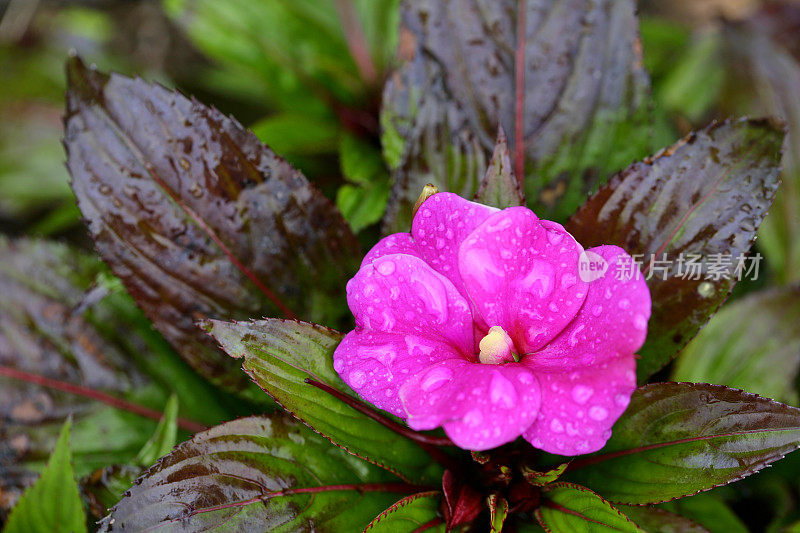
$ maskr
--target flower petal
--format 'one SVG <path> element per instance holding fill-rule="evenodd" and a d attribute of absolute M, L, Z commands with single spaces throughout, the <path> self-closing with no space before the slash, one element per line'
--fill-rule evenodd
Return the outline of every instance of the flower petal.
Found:
<path fill-rule="evenodd" d="M 579 278 L 578 261 L 583 249 L 560 225 L 539 219 L 526 207 L 512 207 L 495 214 L 485 220 L 462 244 L 459 251 L 459 269 L 471 301 L 487 326 L 501 326 L 514 340 L 518 349 L 523 353 L 535 351 L 552 339 L 572 320 L 580 308 L 586 295 L 587 284 Z"/>
<path fill-rule="evenodd" d="M 463 240 L 487 218 L 499 210 L 495 208 L 469 201 L 453 193 L 443 192 L 433 195 L 422 204 L 412 223 L 412 235 L 423 259 L 437 271 L 450 279 L 463 296 L 467 297 L 458 267 L 458 250 Z"/>
<path fill-rule="evenodd" d="M 409 378 L 433 363 L 452 358 L 461 358 L 461 355 L 446 343 L 413 335 L 355 330 L 346 335 L 334 352 L 334 368 L 343 380 L 365 400 L 382 409 L 404 418 L 406 415 L 399 398 L 399 389 Z"/>
<path fill-rule="evenodd" d="M 448 343 L 467 357 L 473 357 L 474 338 L 471 314 L 467 303 L 448 279 L 436 272 L 419 258 L 405 254 L 392 254 L 382 256 L 360 269 L 347 285 L 348 304 L 355 317 L 356 329 L 370 331 L 415 335 Z"/>
<path fill-rule="evenodd" d="M 620 247 L 607 245 L 586 250 L 587 254 L 595 254 L 607 263 L 608 267 L 603 276 L 589 283 L 588 292 L 583 306 L 574 319 L 559 335 L 540 351 L 525 357 L 524 364 L 534 369 L 557 369 L 562 370 L 580 368 L 604 362 L 622 355 L 631 355 L 642 346 L 646 336 L 647 324 L 651 311 L 651 300 L 649 290 L 644 279 L 628 254 Z M 632 264 L 635 271 L 631 272 L 626 266 Z"/>
<path fill-rule="evenodd" d="M 380 240 L 366 255 L 362 261 L 361 267 L 372 264 L 377 258 L 387 255 L 400 253 L 422 258 L 421 257 L 419 250 L 410 233 L 395 233 L 387 236 Z"/>
<path fill-rule="evenodd" d="M 536 418 L 540 405 L 539 385 L 532 372 L 521 365 L 511 363 L 503 365 L 487 365 L 455 359 L 450 359 L 430 366 L 407 381 L 400 389 L 400 396 L 410 427 L 417 430 L 424 430 L 442 426 L 449 437 L 460 447 L 473 450 L 483 450 L 495 447 L 516 439 Z"/>
<path fill-rule="evenodd" d="M 535 447 L 550 453 L 565 455 L 577 455 L 593 452 L 602 448 L 610 437 L 612 426 L 628 406 L 631 395 L 636 387 L 635 362 L 632 356 L 622 357 L 602 365 L 569 372 L 540 372 L 536 374 L 541 386 L 542 404 L 541 411 L 535 422 L 522 435 Z"/>

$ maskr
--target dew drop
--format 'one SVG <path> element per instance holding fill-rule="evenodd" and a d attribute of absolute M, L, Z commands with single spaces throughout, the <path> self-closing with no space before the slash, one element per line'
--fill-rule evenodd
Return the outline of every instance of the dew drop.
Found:
<path fill-rule="evenodd" d="M 491 380 L 489 394 L 490 392 L 490 400 L 492 404 L 498 404 L 507 409 L 513 408 L 517 403 L 518 398 L 517 393 L 512 383 L 498 372 L 495 372 Z"/>
<path fill-rule="evenodd" d="M 435 247 L 439 250 L 443 249 L 446 245 L 446 243 L 445 239 L 441 238 L 437 238 L 436 241 Z"/>
<path fill-rule="evenodd" d="M 564 429 L 563 425 L 559 419 L 555 418 L 554 417 L 551 421 L 550 426 L 551 431 L 555 433 L 563 433 Z"/>
<path fill-rule="evenodd" d="M 359 388 L 363 387 L 366 382 L 366 374 L 361 371 L 357 370 L 350 373 L 350 384 L 355 388 Z"/>
<path fill-rule="evenodd" d="M 390 260 L 387 260 L 382 262 L 376 267 L 378 272 L 383 275 L 388 276 L 394 273 L 396 267 L 394 262 Z"/>
<path fill-rule="evenodd" d="M 626 408 L 629 404 L 630 402 L 630 398 L 628 395 L 622 394 L 616 394 L 614 400 L 616 405 L 622 408 Z"/>
<path fill-rule="evenodd" d="M 626 298 L 622 298 L 618 303 L 618 307 L 621 309 L 628 309 L 630 306 L 630 301 Z"/>
<path fill-rule="evenodd" d="M 190 194 L 195 198 L 201 198 L 203 195 L 203 189 L 198 182 L 193 182 L 189 190 Z"/>
<path fill-rule="evenodd" d="M 483 415 L 480 410 L 476 408 L 471 410 L 466 414 L 464 418 L 464 422 L 471 427 L 476 427 L 480 425 L 483 421 Z"/>
<path fill-rule="evenodd" d="M 646 329 L 647 325 L 647 319 L 644 315 L 640 314 L 636 314 L 634 318 L 634 327 L 638 330 L 642 331 Z"/>
<path fill-rule="evenodd" d="M 547 235 L 549 243 L 554 246 L 559 244 L 563 239 L 564 235 L 563 233 L 549 230 L 547 230 Z"/>
<path fill-rule="evenodd" d="M 593 316 L 598 317 L 602 314 L 603 308 L 601 305 L 595 305 L 591 308 L 591 312 Z"/>
<path fill-rule="evenodd" d="M 573 400 L 577 403 L 581 405 L 585 404 L 589 400 L 595 391 L 590 387 L 582 385 L 577 385 L 573 387 L 571 394 Z"/>
<path fill-rule="evenodd" d="M 608 416 L 608 410 L 601 406 L 594 406 L 589 409 L 589 417 L 596 421 L 601 421 L 605 420 Z"/>
<path fill-rule="evenodd" d="M 714 288 L 713 284 L 707 281 L 704 281 L 698 285 L 697 291 L 700 296 L 704 298 L 708 298 L 712 296 L 714 292 Z"/>
<path fill-rule="evenodd" d="M 427 372 L 421 382 L 421 388 L 426 392 L 431 392 L 441 387 L 452 379 L 453 375 L 452 371 L 446 367 L 436 367 Z"/>
<path fill-rule="evenodd" d="M 577 277 L 571 274 L 564 274 L 561 279 L 561 285 L 562 289 L 567 289 L 570 287 L 574 286 L 577 281 Z"/>

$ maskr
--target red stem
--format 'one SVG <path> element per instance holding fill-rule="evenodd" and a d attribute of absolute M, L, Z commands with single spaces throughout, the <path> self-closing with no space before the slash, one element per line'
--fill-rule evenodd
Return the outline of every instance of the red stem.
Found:
<path fill-rule="evenodd" d="M 574 516 L 592 523 L 604 525 L 602 522 L 592 519 L 579 512 L 565 507 L 555 502 L 548 500 L 544 500 L 542 504 L 544 506 L 557 511 Z"/>
<path fill-rule="evenodd" d="M 206 222 L 182 201 L 180 197 L 166 184 L 156 172 L 152 164 L 146 162 L 145 166 L 152 178 L 176 203 L 217 245 L 234 265 L 281 311 L 286 318 L 295 319 L 299 318 L 284 304 L 280 298 L 267 288 L 259 278 L 237 258 L 229 248 Z"/>
<path fill-rule="evenodd" d="M 342 23 L 342 27 L 350 53 L 357 67 L 362 80 L 368 85 L 372 85 L 376 83 L 378 74 L 369 51 L 369 47 L 362 27 L 352 4 L 352 0 L 336 0 L 336 7 L 339 13 L 339 17 Z"/>
<path fill-rule="evenodd" d="M 115 408 L 123 410 L 158 421 L 164 416 L 161 412 L 133 403 L 90 388 L 62 381 L 0 365 L 0 376 L 6 377 L 26 382 L 95 400 Z M 206 430 L 206 426 L 194 421 L 179 417 L 177 420 L 178 426 L 187 431 L 194 433 Z"/>
<path fill-rule="evenodd" d="M 514 160 L 515 173 L 521 190 L 525 191 L 524 184 L 525 179 L 524 172 L 524 111 L 525 89 L 525 55 L 526 33 L 526 0 L 519 0 L 517 18 L 517 42 L 515 70 L 515 137 Z"/>
<path fill-rule="evenodd" d="M 449 438 L 443 437 L 438 437 L 417 432 L 406 427 L 400 425 L 378 413 L 370 407 L 342 392 L 328 385 L 306 377 L 305 382 L 318 388 L 342 401 L 351 407 L 395 432 L 419 443 L 435 446 L 456 446 Z"/>
<path fill-rule="evenodd" d="M 417 432 L 398 424 L 376 412 L 374 409 L 326 384 L 307 378 L 305 382 L 318 388 L 347 404 L 354 409 L 398 434 L 415 442 L 438 463 L 447 469 L 458 470 L 459 466 L 455 459 L 436 446 L 456 446 L 449 438 L 432 436 Z"/>

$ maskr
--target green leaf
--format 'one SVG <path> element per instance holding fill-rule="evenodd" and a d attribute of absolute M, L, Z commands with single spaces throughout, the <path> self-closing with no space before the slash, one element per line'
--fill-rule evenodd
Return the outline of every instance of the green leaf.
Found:
<path fill-rule="evenodd" d="M 684 383 L 658 383 L 639 388 L 634 394 L 628 408 L 614 426 L 613 435 L 601 452 L 577 459 L 570 464 L 568 477 L 597 491 L 613 502 L 638 505 L 657 503 L 690 495 L 743 478 L 765 467 L 800 446 L 800 410 L 750 393 L 715 385 Z"/>
<path fill-rule="evenodd" d="M 797 206 L 800 199 L 800 101 L 797 97 L 797 88 L 800 84 L 800 62 L 783 47 L 777 44 L 759 28 L 751 25 L 735 25 L 727 24 L 724 31 L 725 51 L 728 60 L 728 76 L 723 103 L 727 104 L 730 112 L 782 117 L 787 126 L 786 150 L 782 162 L 782 183 L 769 214 L 759 230 L 759 247 L 764 253 L 778 280 L 787 283 L 800 281 L 800 219 L 797 215 Z M 795 29 L 790 31 L 788 35 L 797 35 Z"/>
<path fill-rule="evenodd" d="M 490 529 L 490 533 L 502 533 L 504 523 L 508 515 L 509 507 L 508 501 L 503 497 L 495 493 L 488 497 L 487 504 L 489 509 Z"/>
<path fill-rule="evenodd" d="M 708 530 L 689 519 L 663 509 L 652 507 L 618 505 L 617 508 L 624 513 L 638 525 L 646 531 L 653 533 L 708 533 Z"/>
<path fill-rule="evenodd" d="M 306 155 L 332 152 L 338 145 L 340 128 L 334 117 L 328 115 L 322 116 L 314 116 L 307 113 L 291 112 L 283 112 L 260 120 L 250 127 L 259 140 L 266 144 L 275 152 L 285 157 L 295 155 Z"/>
<path fill-rule="evenodd" d="M 741 119 L 715 123 L 690 135 L 655 156 L 633 164 L 595 193 L 567 223 L 566 228 L 585 247 L 614 243 L 644 262 L 653 304 L 647 340 L 640 353 L 637 369 L 640 382 L 668 363 L 708 320 L 727 297 L 735 283 L 737 262 L 750 248 L 759 225 L 769 208 L 779 184 L 779 164 L 783 137 L 781 125 L 768 120 Z M 666 269 L 649 269 L 650 259 L 663 260 L 666 253 Z M 687 260 L 695 256 L 699 271 L 690 273 Z M 716 256 L 722 273 L 716 277 L 711 270 Z"/>
<path fill-rule="evenodd" d="M 277 319 L 269 319 L 252 322 L 224 322 L 213 320 L 205 323 L 204 327 L 232 357 L 244 358 L 243 367 L 253 380 L 282 406 L 304 422 L 342 448 L 393 472 L 405 479 L 433 483 L 441 479 L 442 471 L 419 446 L 359 412 L 327 393 L 305 382 L 307 378 L 318 381 L 356 398 L 355 394 L 339 377 L 333 367 L 333 351 L 341 340 L 342 334 L 318 325 Z"/>
<path fill-rule="evenodd" d="M 725 503 L 715 496 L 713 491 L 665 503 L 659 505 L 659 507 L 686 517 L 699 524 L 712 533 L 748 533 L 749 529 L 741 520 Z"/>
<path fill-rule="evenodd" d="M 71 421 L 67 420 L 61 432 L 53 452 L 44 470 L 38 480 L 22 497 L 12 511 L 2 533 L 48 533 L 53 532 L 76 533 L 87 532 L 86 520 L 72 466 L 69 441 Z"/>
<path fill-rule="evenodd" d="M 393 533 L 401 531 L 416 531 L 425 525 L 440 518 L 438 512 L 441 499 L 441 493 L 437 491 L 430 491 L 414 494 L 403 498 L 396 502 L 370 522 L 364 530 L 364 533 Z M 445 531 L 444 523 L 424 530 L 433 533 Z"/>
<path fill-rule="evenodd" d="M 708 382 L 733 387 L 795 405 L 798 400 L 795 384 L 800 364 L 800 334 L 796 327 L 800 320 L 800 286 L 775 288 L 750 294 L 725 306 L 682 351 L 673 369 L 672 378 L 677 381 Z"/>
<path fill-rule="evenodd" d="M 224 77 L 239 77 L 253 100 L 267 99 L 272 106 L 288 111 L 305 110 L 310 107 L 331 106 L 337 102 L 350 106 L 362 105 L 370 101 L 375 89 L 374 83 L 381 79 L 392 58 L 397 40 L 397 0 L 373 0 L 353 2 L 354 30 L 348 30 L 335 0 L 275 0 L 264 2 L 237 0 L 218 2 L 214 0 L 164 0 L 165 10 L 187 33 L 194 44 L 223 68 Z M 375 67 L 374 79 L 365 80 L 351 54 L 347 38 L 354 31 L 364 35 L 356 37 Z"/>
<path fill-rule="evenodd" d="M 513 206 L 525 205 L 525 196 L 513 171 L 505 132 L 500 128 L 496 145 L 485 176 L 478 189 L 475 198 L 478 202 L 502 209 Z"/>
<path fill-rule="evenodd" d="M 275 414 L 270 416 L 251 417 L 229 422 L 198 434 L 152 466 L 127 492 L 102 523 L 100 531 L 138 531 L 160 528 L 195 531 L 204 530 L 292 532 L 302 530 L 325 532 L 360 531 L 374 517 L 404 493 L 412 492 L 416 487 L 394 482 L 389 474 L 333 446 L 326 440 L 287 415 Z"/>
<path fill-rule="evenodd" d="M 339 148 L 339 152 L 342 172 L 346 179 L 354 185 L 343 185 L 337 193 L 337 206 L 351 226 L 354 232 L 358 232 L 365 227 L 379 221 L 384 214 L 389 193 L 389 182 L 387 169 L 382 159 L 378 148 L 363 140 L 351 135 L 344 135 Z"/>
<path fill-rule="evenodd" d="M 167 453 L 175 446 L 177 437 L 177 429 L 178 401 L 177 397 L 174 393 L 170 397 L 164 409 L 164 414 L 157 426 L 154 433 L 141 449 L 134 460 L 134 462 L 144 467 L 148 466 Z"/>
<path fill-rule="evenodd" d="M 357 240 L 335 206 L 294 169 L 234 120 L 214 109 L 162 87 L 115 74 L 108 76 L 87 68 L 78 58 L 70 59 L 67 66 L 69 82 L 65 141 L 73 189 L 98 251 L 156 327 L 194 369 L 217 384 L 237 393 L 246 388 L 246 376 L 194 324 L 204 317 L 235 319 L 272 314 L 295 315 L 336 325 L 346 314 L 343 286 L 355 270 L 362 255 Z"/>
<path fill-rule="evenodd" d="M 699 35 L 685 48 L 677 59 L 673 58 L 670 70 L 658 84 L 654 97 L 657 102 L 671 112 L 678 113 L 692 121 L 696 121 L 708 115 L 725 83 L 725 75 L 721 36 L 718 31 L 710 30 Z"/>
<path fill-rule="evenodd" d="M 192 371 L 158 334 L 99 260 L 62 244 L 24 239 L 10 240 L 0 237 L 0 344 L 0 420 L 0 442 L 7 444 L 0 455 L 0 490 L 7 498 L 0 498 L 0 516 L 18 498 L 22 489 L 32 483 L 53 447 L 66 417 L 72 412 L 75 423 L 71 432 L 71 444 L 75 471 L 80 476 L 109 464 L 130 462 L 154 431 L 155 421 L 130 412 L 118 410 L 80 394 L 69 393 L 8 376 L 8 372 L 54 380 L 65 386 L 76 385 L 129 401 L 154 410 L 161 409 L 172 391 L 180 398 L 182 415 L 204 424 L 214 424 L 252 407 L 237 398 L 235 404 Z"/>
<path fill-rule="evenodd" d="M 525 187 L 528 202 L 541 216 L 566 218 L 593 187 L 634 159 L 646 155 L 650 150 L 648 116 L 649 86 L 639 53 L 635 2 L 602 0 L 598 2 L 566 1 L 528 2 L 525 15 L 524 80 L 523 91 L 516 91 L 518 1 L 508 0 L 461 6 L 457 9 L 447 2 L 424 0 L 403 3 L 402 24 L 412 39 L 400 50 L 406 64 L 386 83 L 381 119 L 387 160 L 393 168 L 394 187 L 385 221 L 385 231 L 408 231 L 411 208 L 424 184 L 432 183 L 440 189 L 472 198 L 477 189 L 494 146 L 498 125 L 509 134 L 509 145 L 516 148 L 517 119 L 523 135 Z M 517 102 L 522 103 L 523 115 L 516 117 Z"/>
<path fill-rule="evenodd" d="M 588 489 L 576 484 L 560 482 L 543 488 L 542 503 L 535 513 L 541 525 L 550 533 L 594 533 L 606 531 L 635 532 L 644 532 L 621 512 L 600 496 Z"/>
<path fill-rule="evenodd" d="M 569 461 L 558 465 L 557 467 L 543 471 L 537 471 L 527 466 L 523 466 L 521 470 L 526 481 L 534 486 L 541 487 L 556 481 L 565 471 L 569 465 Z"/>

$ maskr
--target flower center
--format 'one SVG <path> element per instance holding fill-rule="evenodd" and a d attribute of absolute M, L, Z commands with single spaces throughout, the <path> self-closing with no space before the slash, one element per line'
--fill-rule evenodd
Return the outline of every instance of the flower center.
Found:
<path fill-rule="evenodd" d="M 518 362 L 520 357 L 513 351 L 514 347 L 513 341 L 503 328 L 499 326 L 492 326 L 487 333 L 479 343 L 479 361 L 484 364 L 501 364 L 509 362 Z"/>

